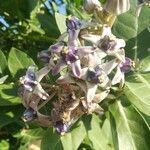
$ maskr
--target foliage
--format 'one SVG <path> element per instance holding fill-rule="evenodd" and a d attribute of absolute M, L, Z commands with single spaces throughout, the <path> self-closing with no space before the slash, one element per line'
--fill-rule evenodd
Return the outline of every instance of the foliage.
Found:
<path fill-rule="evenodd" d="M 0 149 L 4 150 L 9 149 L 26 149 L 34 140 L 41 139 L 41 150 L 59 150 L 63 149 L 68 150 L 84 149 L 95 150 L 111 149 L 122 150 L 148 150 L 150 146 L 150 93 L 150 41 L 149 27 L 150 21 L 150 9 L 146 6 L 143 7 L 139 17 L 135 17 L 135 7 L 137 3 L 137 0 L 131 0 L 132 4 L 131 10 L 118 16 L 113 27 L 113 33 L 117 36 L 126 40 L 127 44 L 125 48 L 126 52 L 126 55 L 138 62 L 136 65 L 136 70 L 132 73 L 128 73 L 126 77 L 125 87 L 116 93 L 116 88 L 112 89 L 110 97 L 105 100 L 101 104 L 105 111 L 104 115 L 99 117 L 95 115 L 84 116 L 74 124 L 69 133 L 67 133 L 63 136 L 58 135 L 52 128 L 42 128 L 33 123 L 25 123 L 21 118 L 24 109 L 18 96 L 17 92 L 19 77 L 24 75 L 27 68 L 30 64 L 35 64 L 40 68 L 41 65 L 37 58 L 37 53 L 43 49 L 47 49 L 49 45 L 53 43 L 65 29 L 65 22 L 66 16 L 60 14 L 62 5 L 65 5 L 63 13 L 67 15 L 72 14 L 84 19 L 89 17 L 83 10 L 81 6 L 81 0 L 67 0 L 61 1 L 27 0 L 6 0 L 4 1 L 0 0 L 1 9 L 0 10 L 0 57 Z M 51 78 L 52 74 L 48 77 Z"/>

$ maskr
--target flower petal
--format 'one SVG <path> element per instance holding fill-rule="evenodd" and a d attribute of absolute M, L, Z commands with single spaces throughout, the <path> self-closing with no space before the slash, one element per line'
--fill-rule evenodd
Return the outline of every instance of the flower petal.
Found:
<path fill-rule="evenodd" d="M 98 35 L 86 34 L 85 34 L 81 36 L 83 39 L 91 42 L 96 45 L 97 45 L 98 41 L 102 38 Z"/>
<path fill-rule="evenodd" d="M 66 67 L 66 63 L 61 59 L 52 69 L 52 74 L 55 75 L 56 75 L 62 70 Z"/>
<path fill-rule="evenodd" d="M 124 75 L 121 71 L 119 66 L 118 65 L 116 73 L 113 79 L 112 80 L 112 85 L 114 85 L 118 83 L 122 80 L 123 77 L 124 79 Z"/>
<path fill-rule="evenodd" d="M 105 10 L 111 14 L 118 15 L 125 12 L 129 10 L 130 6 L 130 4 L 129 0 L 107 0 L 103 7 L 104 7 Z"/>
<path fill-rule="evenodd" d="M 71 83 L 75 83 L 74 79 L 67 73 L 68 74 L 63 75 L 65 76 L 60 76 L 57 80 L 56 82 L 59 84 L 66 84 Z"/>
<path fill-rule="evenodd" d="M 95 95 L 98 85 L 97 84 L 89 83 L 91 82 L 86 82 L 87 88 L 87 96 L 86 94 L 87 103 L 91 103 Z"/>
<path fill-rule="evenodd" d="M 70 66 L 74 76 L 76 77 L 80 77 L 81 73 L 81 69 L 82 71 L 81 67 L 80 60 L 79 60 L 75 61 L 75 62 L 70 64 Z"/>
<path fill-rule="evenodd" d="M 95 47 L 91 46 L 82 46 L 84 47 L 79 47 L 77 53 L 77 54 L 80 58 L 84 57 L 84 56 L 94 52 L 95 51 Z"/>
<path fill-rule="evenodd" d="M 107 35 L 108 36 L 112 36 L 111 28 L 109 26 L 105 26 L 104 25 L 103 30 L 101 37 L 103 38 Z"/>
<path fill-rule="evenodd" d="M 49 47 L 49 51 L 50 51 L 54 53 L 60 53 L 64 46 L 64 42 L 60 41 L 61 42 L 58 42 L 54 44 Z"/>
<path fill-rule="evenodd" d="M 45 67 L 39 70 L 36 74 L 36 78 L 38 82 L 40 82 L 44 76 L 45 76 L 49 73 L 50 69 L 48 66 Z"/>
<path fill-rule="evenodd" d="M 76 46 L 77 45 L 77 41 L 80 30 L 79 29 L 77 30 L 69 30 L 68 33 L 69 34 L 68 39 L 68 46 Z"/>
<path fill-rule="evenodd" d="M 40 84 L 38 84 L 35 88 L 33 92 L 33 93 L 38 95 L 41 99 L 46 100 L 49 96 L 44 90 Z"/>
<path fill-rule="evenodd" d="M 94 96 L 93 100 L 94 101 L 92 102 L 99 103 L 107 97 L 110 91 L 111 90 L 107 90 L 100 92 Z"/>
<path fill-rule="evenodd" d="M 104 71 L 107 75 L 111 73 L 110 72 L 118 65 L 117 59 L 114 59 L 110 61 L 103 64 L 102 63 L 102 67 Z"/>
<path fill-rule="evenodd" d="M 125 47 L 126 44 L 124 40 L 122 39 L 118 39 L 118 38 L 115 40 L 117 44 L 116 43 L 115 49 L 119 49 Z"/>
<path fill-rule="evenodd" d="M 114 56 L 120 60 L 121 62 L 125 62 L 125 54 L 124 49 L 119 49 L 115 54 L 114 52 Z M 112 53 L 112 55 L 113 55 L 113 54 Z"/>

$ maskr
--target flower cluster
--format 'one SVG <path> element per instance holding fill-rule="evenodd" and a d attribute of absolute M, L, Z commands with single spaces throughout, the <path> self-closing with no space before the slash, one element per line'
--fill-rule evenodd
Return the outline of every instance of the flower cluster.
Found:
<path fill-rule="evenodd" d="M 52 45 L 46 50 L 39 52 L 38 57 L 45 65 L 45 67 L 38 71 L 37 71 L 35 66 L 30 66 L 27 71 L 25 76 L 20 79 L 21 87 L 19 92 L 21 97 L 22 97 L 24 106 L 26 107 L 26 111 L 24 112 L 23 117 L 26 121 L 30 121 L 34 120 L 38 122 L 44 126 L 51 126 L 55 127 L 56 131 L 62 134 L 68 131 L 71 125 L 77 120 L 84 114 L 90 114 L 92 113 L 103 114 L 104 111 L 101 107 L 99 103 L 107 97 L 109 93 L 112 86 L 118 84 L 123 88 L 124 82 L 124 74 L 130 71 L 134 67 L 133 61 L 129 58 L 125 57 L 125 41 L 114 36 L 111 31 L 111 27 L 104 23 L 102 23 L 100 28 L 100 32 L 94 33 L 89 30 L 93 25 L 97 26 L 93 22 L 83 21 L 75 17 L 69 16 L 66 20 L 67 29 L 66 33 L 62 34 L 56 43 Z M 50 112 L 49 116 L 44 115 L 40 113 L 40 108 L 53 98 L 53 108 Z M 41 83 L 42 78 L 48 74 L 48 73 L 59 76 L 55 84 Z M 87 0 L 85 3 L 85 8 L 92 13 L 96 7 L 101 7 L 98 1 Z M 105 5 L 102 9 L 110 7 Z"/>

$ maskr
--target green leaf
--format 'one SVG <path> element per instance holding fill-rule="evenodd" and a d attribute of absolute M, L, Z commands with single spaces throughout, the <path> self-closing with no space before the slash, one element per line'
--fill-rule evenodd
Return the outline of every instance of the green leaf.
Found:
<path fill-rule="evenodd" d="M 61 34 L 65 32 L 66 32 L 66 16 L 63 15 L 58 13 L 55 13 L 55 19 L 59 30 Z"/>
<path fill-rule="evenodd" d="M 42 13 L 38 13 L 37 16 L 39 21 L 41 25 L 41 27 L 45 32 L 45 34 L 54 39 L 58 38 L 59 33 L 60 34 L 58 30 L 56 22 L 54 16 L 49 13 L 45 11 L 44 15 L 42 11 Z"/>
<path fill-rule="evenodd" d="M 33 60 L 25 53 L 15 48 L 12 48 L 9 54 L 8 61 L 8 66 L 10 71 L 13 76 L 17 75 L 19 76 L 23 75 L 23 71 L 22 73 L 23 70 L 28 68 L 30 65 L 34 65 L 35 64 Z"/>
<path fill-rule="evenodd" d="M 92 115 L 92 116 L 91 120 L 87 120 L 87 122 L 85 122 L 85 123 L 87 127 L 87 133 L 90 140 L 92 144 L 92 146 L 95 150 L 112 149 L 110 143 L 108 142 L 111 136 L 111 135 L 110 133 L 109 137 L 107 137 L 104 131 L 104 129 L 102 129 L 100 122 L 101 124 L 101 122 L 99 117 L 95 115 Z M 103 128 L 105 128 L 104 126 L 106 125 L 104 125 Z M 90 116 L 85 116 L 88 117 Z M 109 130 L 108 128 L 107 130 Z"/>
<path fill-rule="evenodd" d="M 140 64 L 140 65 L 139 69 L 140 67 L 140 71 L 145 72 L 149 72 L 150 70 L 150 56 L 148 56 L 142 60 Z"/>
<path fill-rule="evenodd" d="M 19 99 L 17 92 L 17 88 L 13 85 L 15 84 L 3 84 L 1 85 L 0 86 L 0 98 L 1 96 L 0 101 L 0 106 L 7 106 L 20 104 L 21 102 L 20 97 Z"/>
<path fill-rule="evenodd" d="M 56 149 L 75 150 L 79 147 L 86 135 L 86 131 L 82 121 L 80 121 L 76 124 L 75 124 L 74 128 L 70 131 L 64 135 L 62 136 L 58 135 L 52 128 L 48 129 L 45 135 L 42 140 L 41 146 L 41 150 L 56 150 Z"/>
<path fill-rule="evenodd" d="M 63 149 L 68 150 L 77 150 L 77 149 L 80 145 L 84 139 L 86 135 L 86 131 L 84 125 L 82 121 L 79 121 L 72 130 L 73 131 L 71 131 L 67 133 L 63 136 L 62 135 L 61 140 L 63 148 Z"/>
<path fill-rule="evenodd" d="M 146 19 L 149 18 L 150 18 L 150 9 L 148 7 L 144 6 L 142 9 L 139 17 L 136 16 L 135 12 L 137 4 L 136 5 L 137 1 L 138 0 L 132 0 L 131 3 L 131 7 L 130 11 L 129 11 L 118 16 L 114 25 L 113 26 L 113 30 L 114 34 L 127 40 L 128 39 L 130 39 L 136 36 L 144 30 L 149 27 L 150 21 L 150 19 Z"/>
<path fill-rule="evenodd" d="M 138 58 L 142 59 L 143 58 L 150 54 L 149 53 L 148 48 L 150 47 L 150 43 L 149 41 L 150 35 L 147 29 L 148 29 L 150 23 L 150 19 L 146 19 L 149 18 L 150 18 L 150 10 L 149 8 L 145 6 L 143 7 L 139 16 L 139 17 L 135 15 L 136 8 L 137 4 L 137 0 L 132 0 L 134 1 L 131 1 L 132 6 L 130 11 L 127 12 L 118 16 L 114 25 L 113 26 L 113 33 L 118 37 L 122 38 L 127 41 L 125 49 L 126 51 L 127 56 L 132 57 L 136 60 Z"/>
<path fill-rule="evenodd" d="M 1 105 L 0 110 L 0 128 L 4 127 L 5 126 L 14 122 L 17 123 L 21 117 L 22 113 L 23 107 L 19 106 L 21 105 L 17 105 L 15 106 L 4 106 L 2 107 Z"/>
<path fill-rule="evenodd" d="M 37 128 L 29 129 L 22 130 L 20 134 L 20 137 L 21 135 L 24 139 L 25 140 L 26 139 L 28 141 L 32 139 L 38 139 L 42 138 L 42 135 L 43 137 L 46 131 L 40 127 Z"/>
<path fill-rule="evenodd" d="M 49 128 L 49 130 L 48 128 L 44 136 L 43 137 L 41 144 L 41 150 L 58 150 L 56 149 L 60 150 L 59 149 L 61 150 L 62 149 L 62 145 L 60 139 L 60 135 L 59 135 L 55 132 L 53 128 Z"/>
<path fill-rule="evenodd" d="M 105 138 L 107 144 L 106 147 L 107 150 L 112 150 L 113 149 L 114 150 L 113 139 L 112 141 L 111 127 L 110 120 L 106 118 L 102 126 L 102 130 L 103 138 Z"/>
<path fill-rule="evenodd" d="M 1 150 L 8 150 L 9 149 L 9 145 L 8 141 L 4 140 L 1 140 L 0 143 Z"/>
<path fill-rule="evenodd" d="M 3 74 L 5 69 L 7 68 L 7 61 L 5 56 L 3 52 L 0 50 L 0 61 L 1 59 L 0 68 L 0 73 Z"/>
<path fill-rule="evenodd" d="M 0 84 L 3 84 L 8 77 L 8 75 L 6 75 L 0 78 Z"/>
<path fill-rule="evenodd" d="M 20 145 L 19 150 L 29 149 L 28 148 L 30 147 L 28 146 L 34 144 L 39 144 L 35 146 L 39 147 L 37 146 L 40 145 L 40 141 L 45 133 L 47 131 L 41 128 L 42 127 L 38 127 L 36 128 L 28 129 L 24 129 L 20 132 L 19 132 L 13 136 L 16 138 L 20 138 L 22 144 Z"/>
<path fill-rule="evenodd" d="M 145 150 L 149 150 L 149 145 L 150 131 L 145 123 L 139 114 L 130 104 L 126 103 L 127 101 L 127 99 L 125 98 L 121 98 L 121 100 L 117 101 L 109 107 L 111 122 L 112 131 L 115 147 L 116 150 L 141 150 L 139 149 Z"/>
<path fill-rule="evenodd" d="M 150 74 L 148 73 L 146 74 L 137 74 L 133 76 L 128 77 L 125 84 L 126 84 L 125 90 L 125 94 L 130 102 L 136 106 L 139 110 L 145 114 L 150 115 Z"/>

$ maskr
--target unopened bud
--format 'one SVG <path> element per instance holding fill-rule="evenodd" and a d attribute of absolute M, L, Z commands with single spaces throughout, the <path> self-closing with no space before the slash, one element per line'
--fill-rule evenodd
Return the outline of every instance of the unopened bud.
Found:
<path fill-rule="evenodd" d="M 118 15 L 127 11 L 130 9 L 130 1 L 128 0 L 107 0 L 103 7 L 105 10 L 111 14 L 116 15 Z"/>
<path fill-rule="evenodd" d="M 88 13 L 90 14 L 93 13 L 95 8 L 97 7 L 101 7 L 101 5 L 99 1 L 97 0 L 84 0 L 84 8 L 87 12 Z"/>

